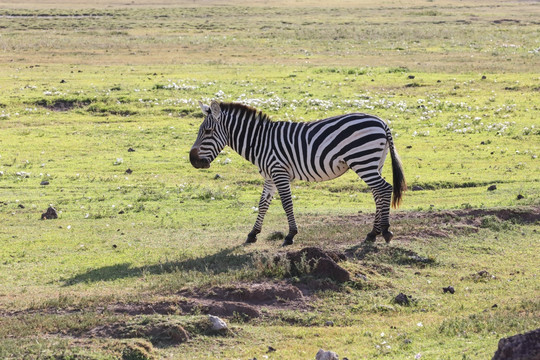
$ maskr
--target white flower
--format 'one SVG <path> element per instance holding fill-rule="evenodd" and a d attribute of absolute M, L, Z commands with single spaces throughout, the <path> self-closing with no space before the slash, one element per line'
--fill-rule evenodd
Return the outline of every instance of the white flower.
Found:
<path fill-rule="evenodd" d="M 423 326 L 422 322 L 418 322 L 417 325 L 419 327 L 423 327 Z"/>
<path fill-rule="evenodd" d="M 422 353 L 419 353 L 415 355 L 415 359 L 420 359 L 422 355 L 420 354 Z"/>

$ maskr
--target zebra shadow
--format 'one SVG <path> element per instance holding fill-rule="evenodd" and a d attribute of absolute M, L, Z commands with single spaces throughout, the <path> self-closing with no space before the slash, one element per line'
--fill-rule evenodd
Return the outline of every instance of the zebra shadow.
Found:
<path fill-rule="evenodd" d="M 204 256 L 182 260 L 164 262 L 151 265 L 135 266 L 128 262 L 106 266 L 89 270 L 85 272 L 74 276 L 65 280 L 62 286 L 66 287 L 82 283 L 87 284 L 98 282 L 104 282 L 113 281 L 121 279 L 140 277 L 146 275 L 155 275 L 166 274 L 176 272 L 190 272 L 188 271 L 202 272 L 207 275 L 215 275 L 241 269 L 252 263 L 252 253 L 238 253 L 238 249 L 242 246 L 235 246 L 235 247 L 223 249 L 216 253 Z"/>
<path fill-rule="evenodd" d="M 398 265 L 412 265 L 420 267 L 424 267 L 428 265 L 436 265 L 436 259 L 429 256 L 423 256 L 412 250 L 392 245 L 383 244 L 377 245 L 376 243 L 364 242 L 363 243 L 353 246 L 345 250 L 345 252 L 349 258 L 353 258 L 359 260 Z"/>

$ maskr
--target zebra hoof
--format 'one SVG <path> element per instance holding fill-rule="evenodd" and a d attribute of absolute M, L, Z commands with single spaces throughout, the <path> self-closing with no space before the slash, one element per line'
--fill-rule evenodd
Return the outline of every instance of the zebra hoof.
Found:
<path fill-rule="evenodd" d="M 371 232 L 367 234 L 365 240 L 364 238 L 364 242 L 368 243 L 372 243 L 375 242 L 377 234 L 372 232 Z"/>
<path fill-rule="evenodd" d="M 282 245 L 282 247 L 293 245 L 294 241 L 292 237 L 290 238 L 287 236 L 284 241 Z"/>
<path fill-rule="evenodd" d="M 256 242 L 257 240 L 256 236 L 258 235 L 254 234 L 256 235 L 248 234 L 248 236 L 245 242 L 245 244 L 251 244 Z"/>
<path fill-rule="evenodd" d="M 390 241 L 391 241 L 393 237 L 393 233 L 390 231 L 386 231 L 382 233 L 383 237 L 386 242 L 386 243 L 390 243 Z"/>

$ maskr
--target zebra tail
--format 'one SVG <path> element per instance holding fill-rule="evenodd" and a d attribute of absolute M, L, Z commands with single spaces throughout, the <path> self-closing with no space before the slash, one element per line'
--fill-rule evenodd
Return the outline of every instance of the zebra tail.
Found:
<path fill-rule="evenodd" d="M 391 134 L 390 129 L 387 129 L 387 138 L 389 145 L 392 162 L 393 185 L 392 208 L 398 208 L 402 200 L 403 194 L 407 189 L 407 186 L 404 174 L 402 163 L 397 151 L 394 146 L 393 139 Z"/>

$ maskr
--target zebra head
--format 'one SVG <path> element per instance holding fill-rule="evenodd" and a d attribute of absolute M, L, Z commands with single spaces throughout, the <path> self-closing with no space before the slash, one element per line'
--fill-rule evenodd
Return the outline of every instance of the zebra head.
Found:
<path fill-rule="evenodd" d="M 205 105 L 200 102 L 199 103 L 204 115 L 204 120 L 200 126 L 197 138 L 190 151 L 190 163 L 196 168 L 209 168 L 211 163 L 223 149 L 227 142 L 226 132 L 223 126 L 221 109 L 219 103 L 213 100 L 209 106 Z"/>

